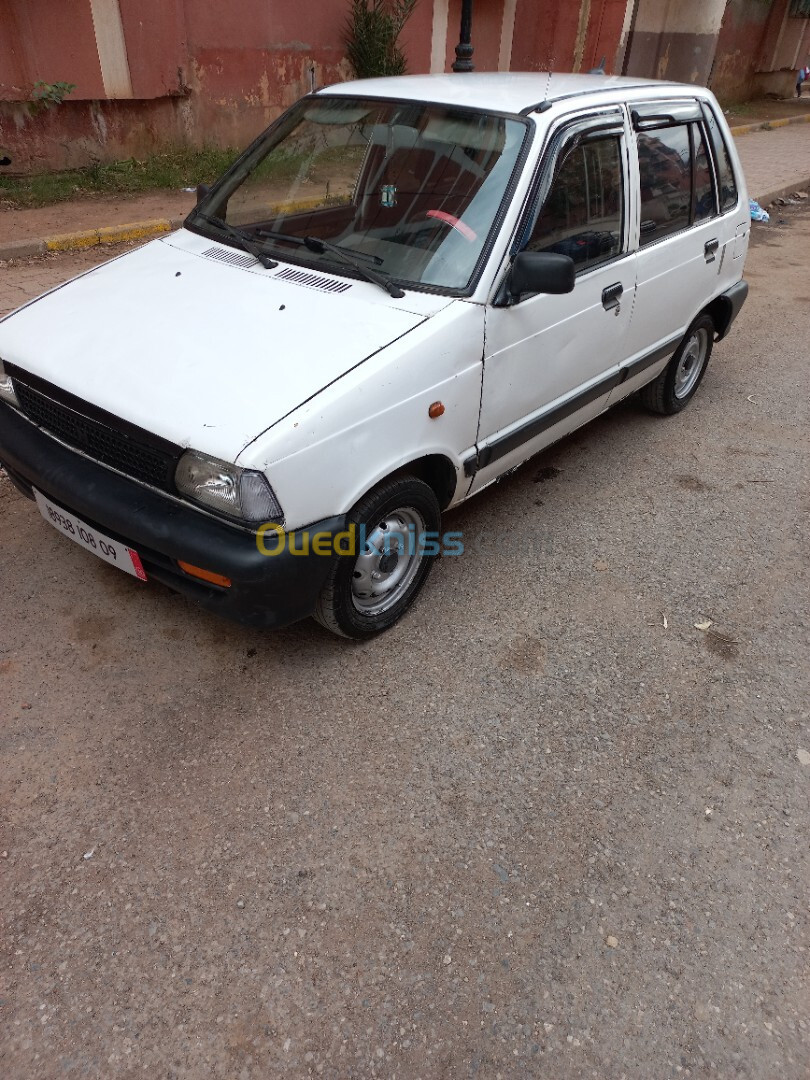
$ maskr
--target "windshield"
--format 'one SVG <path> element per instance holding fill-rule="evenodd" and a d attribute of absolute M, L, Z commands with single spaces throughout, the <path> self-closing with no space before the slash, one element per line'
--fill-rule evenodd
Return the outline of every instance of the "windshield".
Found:
<path fill-rule="evenodd" d="M 235 240 L 215 225 L 217 218 L 276 256 L 311 265 L 328 263 L 331 272 L 353 274 L 352 262 L 403 283 L 464 290 L 472 278 L 505 195 L 528 129 L 525 121 L 454 107 L 408 102 L 389 102 L 334 96 L 305 98 L 235 164 L 188 219 L 194 229 L 228 243 Z"/>

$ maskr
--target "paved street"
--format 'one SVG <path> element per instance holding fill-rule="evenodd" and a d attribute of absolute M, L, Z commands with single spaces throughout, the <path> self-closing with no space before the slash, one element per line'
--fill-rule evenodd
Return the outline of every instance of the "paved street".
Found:
<path fill-rule="evenodd" d="M 631 400 L 561 443 L 447 519 L 465 537 L 466 554 L 439 562 L 419 604 L 395 629 L 369 644 L 336 640 L 310 621 L 277 634 L 260 634 L 218 621 L 159 586 L 145 587 L 57 536 L 5 480 L 0 480 L 0 776 L 4 992 L 0 1071 L 6 1080 L 52 1080 L 57 1077 L 264 1080 L 271 1077 L 659 1080 L 671 1077 L 807 1080 L 810 894 L 810 617 L 808 613 L 808 343 L 810 212 L 788 209 L 757 232 L 747 268 L 753 294 L 728 340 L 718 346 L 697 398 L 679 418 L 652 418 Z M 88 253 L 33 260 L 0 270 L 0 311 L 90 265 L 100 256 Z"/>

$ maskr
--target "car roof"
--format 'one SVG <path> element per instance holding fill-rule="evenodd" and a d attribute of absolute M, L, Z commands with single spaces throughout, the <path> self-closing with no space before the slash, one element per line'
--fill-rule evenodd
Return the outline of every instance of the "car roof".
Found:
<path fill-rule="evenodd" d="M 318 93 L 425 101 L 511 113 L 519 113 L 541 102 L 614 92 L 652 89 L 693 96 L 706 94 L 705 88 L 680 83 L 616 76 L 534 72 L 481 72 L 402 76 L 361 80 L 336 84 L 323 89 Z"/>

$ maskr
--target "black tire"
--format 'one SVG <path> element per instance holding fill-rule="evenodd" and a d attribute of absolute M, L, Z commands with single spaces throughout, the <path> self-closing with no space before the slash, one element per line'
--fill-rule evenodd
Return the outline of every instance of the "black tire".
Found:
<path fill-rule="evenodd" d="M 437 498 L 431 487 L 414 476 L 402 475 L 384 481 L 361 499 L 348 516 L 348 526 L 354 525 L 359 543 L 364 526 L 366 540 L 373 541 L 351 555 L 337 555 L 313 615 L 324 627 L 336 634 L 355 639 L 368 638 L 391 627 L 412 604 L 430 572 L 433 556 L 420 540 L 421 533 L 429 532 L 439 539 L 441 514 Z M 389 551 L 385 550 L 387 535 L 391 537 Z M 380 581 L 372 580 L 373 574 L 379 575 Z"/>
<path fill-rule="evenodd" d="M 682 411 L 695 394 L 705 374 L 711 355 L 715 332 L 714 323 L 708 315 L 702 314 L 690 326 L 670 362 L 657 378 L 640 390 L 639 395 L 644 405 L 652 412 L 664 415 L 673 415 Z M 690 372 L 687 366 L 689 359 L 689 351 L 694 349 L 695 341 L 699 342 L 700 357 L 693 355 L 695 364 L 700 364 L 699 370 Z"/>

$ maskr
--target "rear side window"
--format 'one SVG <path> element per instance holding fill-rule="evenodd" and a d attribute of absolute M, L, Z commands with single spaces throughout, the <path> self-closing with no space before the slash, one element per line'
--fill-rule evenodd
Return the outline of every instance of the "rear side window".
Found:
<path fill-rule="evenodd" d="M 704 105 L 704 114 L 714 153 L 718 176 L 721 213 L 734 208 L 738 200 L 738 192 L 727 146 L 716 119 L 711 109 Z"/>
<path fill-rule="evenodd" d="M 624 186 L 620 139 L 616 136 L 605 136 L 577 145 L 566 158 L 552 186 L 536 221 L 527 245 L 527 250 L 555 252 L 571 256 L 578 271 L 612 259 L 621 253 L 623 232 Z"/>
<path fill-rule="evenodd" d="M 691 152 L 688 128 L 684 125 L 651 130 L 638 134 L 638 147 L 641 195 L 641 242 L 642 246 L 688 227 L 691 213 L 692 188 Z"/>
<path fill-rule="evenodd" d="M 714 181 L 705 138 L 701 125 L 689 123 L 639 132 L 637 137 L 641 195 L 640 244 L 646 245 L 708 219 L 717 214 Z"/>

